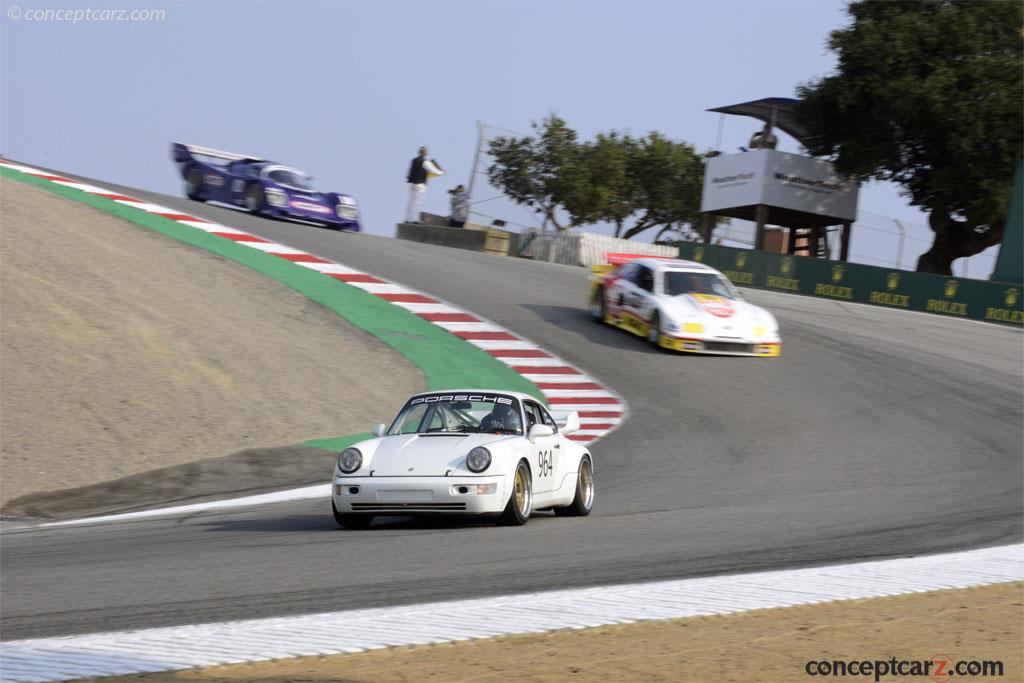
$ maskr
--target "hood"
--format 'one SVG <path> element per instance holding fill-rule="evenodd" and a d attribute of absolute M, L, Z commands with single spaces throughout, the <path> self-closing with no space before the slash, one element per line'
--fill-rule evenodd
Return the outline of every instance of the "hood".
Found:
<path fill-rule="evenodd" d="M 360 474 L 368 474 L 371 469 L 375 476 L 443 476 L 448 472 L 464 474 L 469 473 L 465 466 L 465 458 L 471 449 L 480 446 L 490 446 L 498 442 L 519 438 L 513 435 L 475 434 L 460 436 L 414 434 L 387 436 L 376 440 L 376 450 L 360 447 L 364 455 L 364 463 Z"/>
<path fill-rule="evenodd" d="M 661 302 L 664 313 L 675 322 L 680 325 L 690 322 L 698 322 L 704 325 L 705 334 L 727 337 L 750 337 L 755 327 L 765 330 L 757 337 L 761 337 L 777 329 L 777 324 L 773 316 L 766 310 L 742 300 L 712 295 L 692 294 L 685 294 L 666 298 Z"/>

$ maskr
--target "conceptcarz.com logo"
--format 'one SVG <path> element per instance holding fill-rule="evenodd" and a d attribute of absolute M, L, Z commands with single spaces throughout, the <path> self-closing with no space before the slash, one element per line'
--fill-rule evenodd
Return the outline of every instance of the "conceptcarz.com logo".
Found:
<path fill-rule="evenodd" d="M 957 660 L 946 654 L 936 654 L 927 659 L 919 660 L 902 660 L 892 656 L 888 659 L 862 660 L 810 660 L 805 663 L 804 671 L 807 676 L 828 678 L 855 677 L 869 678 L 876 682 L 891 677 L 897 677 L 901 680 L 910 677 L 921 677 L 937 683 L 948 683 L 955 678 L 980 677 L 993 677 L 1002 678 L 1004 674 L 1004 663 L 999 660 Z"/>

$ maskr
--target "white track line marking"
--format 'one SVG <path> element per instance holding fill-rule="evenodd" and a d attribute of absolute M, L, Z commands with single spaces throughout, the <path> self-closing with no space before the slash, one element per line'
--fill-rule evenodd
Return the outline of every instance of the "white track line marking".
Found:
<path fill-rule="evenodd" d="M 188 514 L 199 512 L 318 498 L 328 498 L 331 492 L 331 483 L 327 483 L 263 494 L 198 503 L 165 507 L 148 510 L 91 517 L 63 521 L 42 523 L 37 527 L 58 527 L 103 522 L 127 521 L 164 516 Z"/>
<path fill-rule="evenodd" d="M 38 683 L 90 676 L 123 675 L 153 671 L 166 671 L 224 663 L 355 652 L 397 645 L 421 644 L 606 625 L 719 614 L 964 587 L 1024 580 L 1024 544 L 954 553 L 832 566 L 500 596 L 477 599 L 141 630 L 3 642 L 1 657 L 4 683 Z"/>

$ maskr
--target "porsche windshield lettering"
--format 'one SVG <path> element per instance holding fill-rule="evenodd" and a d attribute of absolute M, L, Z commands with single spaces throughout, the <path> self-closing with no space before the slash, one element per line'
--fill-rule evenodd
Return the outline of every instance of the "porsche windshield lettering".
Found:
<path fill-rule="evenodd" d="M 434 395 L 414 398 L 410 401 L 410 405 L 427 402 L 428 403 L 442 401 L 464 401 L 487 402 L 507 404 L 512 405 L 513 399 L 507 397 L 472 394 L 461 394 L 459 395 Z"/>

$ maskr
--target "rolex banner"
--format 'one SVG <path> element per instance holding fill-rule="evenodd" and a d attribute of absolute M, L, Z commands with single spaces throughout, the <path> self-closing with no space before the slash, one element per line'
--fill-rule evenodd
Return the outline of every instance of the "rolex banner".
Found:
<path fill-rule="evenodd" d="M 848 301 L 971 319 L 1020 325 L 1024 322 L 1024 311 L 1020 286 L 986 281 L 942 276 L 813 258 L 683 242 L 680 246 L 680 258 L 703 262 L 721 271 L 737 285 L 817 296 L 842 301 Z"/>

